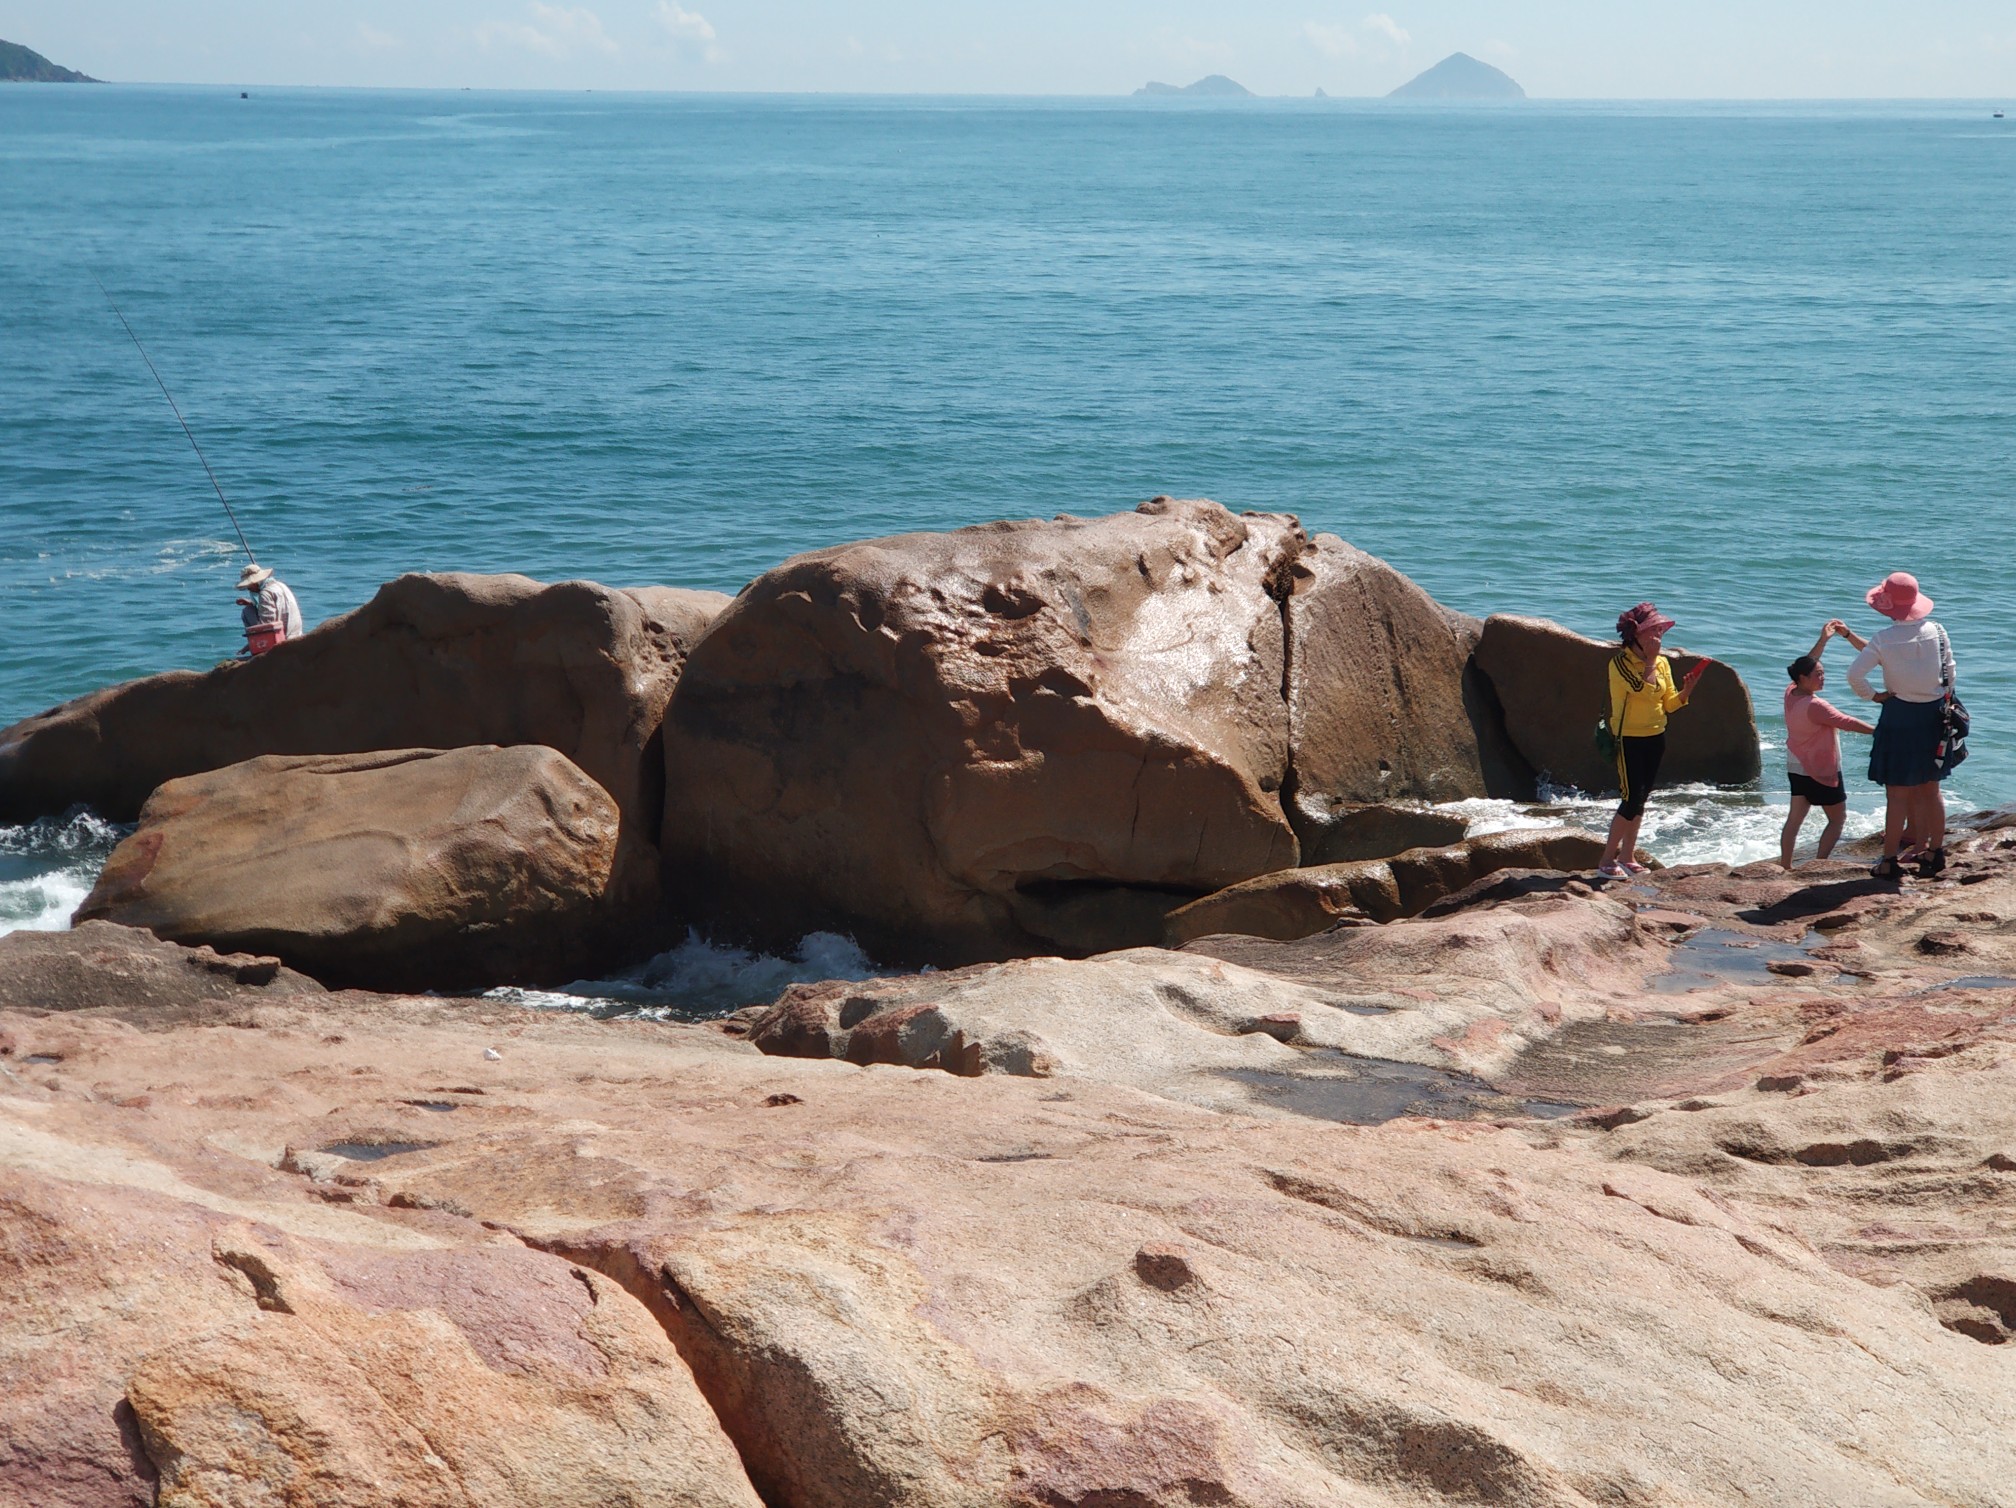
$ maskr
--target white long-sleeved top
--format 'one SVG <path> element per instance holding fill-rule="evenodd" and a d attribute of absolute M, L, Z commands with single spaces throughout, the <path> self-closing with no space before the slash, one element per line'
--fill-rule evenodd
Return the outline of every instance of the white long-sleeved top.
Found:
<path fill-rule="evenodd" d="M 1930 618 L 1915 622 L 1895 623 L 1874 633 L 1848 669 L 1847 678 L 1852 689 L 1865 700 L 1875 698 L 1869 672 L 1881 665 L 1885 690 L 1900 700 L 1921 703 L 1940 700 L 1945 692 L 1941 681 L 1954 682 L 1957 671 L 1945 634 Z"/>

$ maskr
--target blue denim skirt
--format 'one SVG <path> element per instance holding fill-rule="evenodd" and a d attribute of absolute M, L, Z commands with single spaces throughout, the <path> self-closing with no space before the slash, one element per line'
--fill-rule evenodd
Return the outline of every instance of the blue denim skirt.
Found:
<path fill-rule="evenodd" d="M 1893 697 L 1882 704 L 1870 752 L 1869 780 L 1883 786 L 1913 786 L 1943 779 L 1936 753 L 1943 731 L 1943 699 L 1927 702 L 1912 702 Z"/>

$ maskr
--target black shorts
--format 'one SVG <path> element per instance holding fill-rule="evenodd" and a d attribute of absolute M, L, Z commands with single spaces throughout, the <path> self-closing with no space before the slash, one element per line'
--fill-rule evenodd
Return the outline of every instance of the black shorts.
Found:
<path fill-rule="evenodd" d="M 1838 781 L 1832 785 L 1824 784 L 1805 774 L 1788 772 L 1791 794 L 1808 800 L 1813 806 L 1830 807 L 1844 803 L 1846 799 L 1844 783 Z"/>
<path fill-rule="evenodd" d="M 1665 749 L 1665 734 L 1647 736 L 1626 736 L 1618 739 L 1617 759 L 1621 799 L 1617 814 L 1628 821 L 1642 816 L 1647 798 L 1653 789 Z"/>

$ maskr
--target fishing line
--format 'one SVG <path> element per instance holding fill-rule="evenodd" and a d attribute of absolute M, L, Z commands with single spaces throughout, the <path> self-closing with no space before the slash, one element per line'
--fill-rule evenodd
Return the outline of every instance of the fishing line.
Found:
<path fill-rule="evenodd" d="M 136 347 L 194 450 L 231 522 L 250 563 L 257 565 L 256 558 L 215 474 L 175 401 L 136 333 L 100 279 L 93 273 L 93 279 Z"/>

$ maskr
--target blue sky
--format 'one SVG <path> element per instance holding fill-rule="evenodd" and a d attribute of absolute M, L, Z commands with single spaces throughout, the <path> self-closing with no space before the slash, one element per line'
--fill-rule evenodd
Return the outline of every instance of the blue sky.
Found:
<path fill-rule="evenodd" d="M 1265 94 L 1380 95 L 1452 51 L 1464 50 L 1506 69 L 1535 96 L 1573 98 L 1998 98 L 2016 94 L 2016 0 L 1839 0 L 1776 4 L 1776 0 L 1449 0 L 1428 4 L 1357 0 L 1012 0 L 1008 3 L 924 0 L 337 0 L 0 0 L 0 36 L 101 77 L 130 81 L 389 86 L 1120 94 L 1151 78 L 1180 83 L 1220 71 Z"/>

